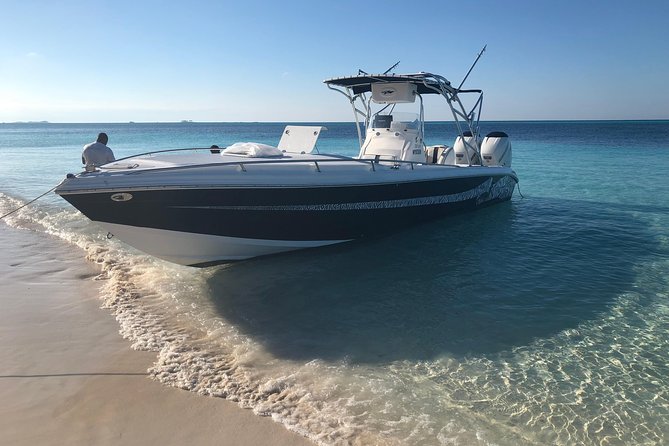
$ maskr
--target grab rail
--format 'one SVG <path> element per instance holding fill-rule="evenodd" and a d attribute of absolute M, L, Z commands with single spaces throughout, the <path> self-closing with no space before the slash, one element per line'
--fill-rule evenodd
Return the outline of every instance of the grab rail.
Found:
<path fill-rule="evenodd" d="M 186 148 L 168 149 L 153 151 L 137 154 L 132 155 L 115 160 L 115 162 L 122 161 L 133 158 L 157 154 L 173 152 L 186 151 L 194 151 L 203 150 L 210 151 L 212 148 L 206 148 L 203 147 L 199 148 Z M 225 149 L 223 148 L 218 150 Z"/>
<path fill-rule="evenodd" d="M 376 171 L 375 165 L 386 163 L 390 164 L 392 168 L 396 169 L 401 165 L 409 165 L 412 171 L 416 165 L 426 165 L 429 163 L 413 161 L 405 161 L 393 159 L 361 159 L 348 157 L 340 155 L 318 154 L 318 159 L 286 158 L 267 159 L 269 158 L 256 159 L 225 161 L 210 163 L 152 167 L 151 170 L 176 170 L 211 167 L 218 166 L 235 166 L 240 167 L 243 172 L 247 172 L 246 166 L 258 164 L 287 164 L 291 163 L 308 164 L 313 163 L 317 171 L 321 172 L 319 163 L 347 162 L 365 164 L 370 164 L 372 170 Z M 207 148 L 184 148 L 180 149 L 171 149 L 151 152 L 125 157 L 115 161 L 115 162 L 127 160 L 149 155 L 171 152 L 187 151 L 210 150 Z M 108 170 L 130 170 L 141 166 L 134 164 L 132 166 L 115 168 L 116 167 L 102 168 Z M 445 167 L 458 168 L 463 166 L 451 165 L 438 165 Z M 131 174 L 139 174 L 144 169 L 128 173 Z"/>

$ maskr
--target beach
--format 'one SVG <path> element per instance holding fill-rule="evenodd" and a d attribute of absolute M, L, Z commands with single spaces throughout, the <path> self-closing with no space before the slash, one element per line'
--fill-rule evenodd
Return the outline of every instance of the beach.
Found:
<path fill-rule="evenodd" d="M 120 336 L 118 324 L 108 310 L 100 309 L 98 270 L 93 263 L 87 262 L 79 249 L 44 233 L 12 228 L 0 222 L 0 244 L 3 248 L 0 255 L 0 364 L 0 443 L 16 445 L 51 444 L 86 445 L 95 444 L 160 445 L 206 444 L 229 445 L 307 445 L 312 443 L 268 418 L 258 416 L 225 399 L 209 397 L 166 386 L 149 378 L 147 371 L 156 359 L 156 353 L 131 350 L 129 342 Z"/>

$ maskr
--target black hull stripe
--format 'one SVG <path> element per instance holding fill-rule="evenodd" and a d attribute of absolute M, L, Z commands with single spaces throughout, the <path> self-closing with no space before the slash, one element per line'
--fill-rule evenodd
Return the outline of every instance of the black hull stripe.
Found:
<path fill-rule="evenodd" d="M 469 200 L 477 197 L 489 190 L 492 184 L 492 179 L 489 179 L 474 189 L 464 192 L 454 194 L 416 198 L 346 203 L 332 203 L 312 205 L 274 205 L 250 206 L 246 205 L 242 206 L 172 206 L 176 208 L 189 209 L 210 209 L 225 210 L 248 211 L 341 211 L 356 210 L 389 209 L 422 206 L 432 206 Z"/>

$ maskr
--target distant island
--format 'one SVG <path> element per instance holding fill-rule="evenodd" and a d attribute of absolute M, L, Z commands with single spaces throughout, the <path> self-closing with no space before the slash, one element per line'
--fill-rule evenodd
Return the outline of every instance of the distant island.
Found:
<path fill-rule="evenodd" d="M 2 124 L 37 124 L 35 123 L 42 124 L 47 124 L 50 122 L 48 121 L 15 121 L 13 122 L 2 122 Z"/>

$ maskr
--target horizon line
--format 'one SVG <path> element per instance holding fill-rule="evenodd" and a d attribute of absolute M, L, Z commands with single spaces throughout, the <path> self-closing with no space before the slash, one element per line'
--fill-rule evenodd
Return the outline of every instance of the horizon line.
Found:
<path fill-rule="evenodd" d="M 0 125 L 15 124 L 118 124 L 285 124 L 307 124 L 330 123 L 354 124 L 356 121 L 314 121 L 300 120 L 284 121 L 278 120 L 274 121 L 218 121 L 196 120 L 164 121 L 58 121 L 36 120 L 28 120 L 26 121 L 6 121 L 0 122 Z M 640 122 L 669 121 L 669 118 L 638 118 L 608 119 L 589 118 L 585 119 L 497 119 L 481 120 L 480 123 L 491 122 Z M 456 122 L 452 120 L 426 120 L 425 123 L 443 123 Z"/>

